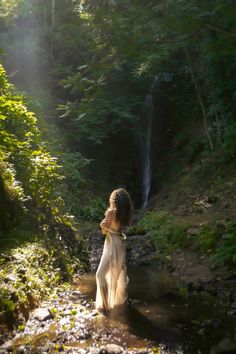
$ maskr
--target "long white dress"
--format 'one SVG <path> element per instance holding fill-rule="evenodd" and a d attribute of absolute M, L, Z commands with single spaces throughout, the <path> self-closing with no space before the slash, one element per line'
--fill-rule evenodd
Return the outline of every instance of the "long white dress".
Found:
<path fill-rule="evenodd" d="M 111 229 L 107 229 L 107 233 L 105 239 L 102 257 L 96 274 L 97 289 L 96 298 L 96 308 L 102 310 L 106 310 L 114 308 L 116 306 L 124 304 L 127 299 L 128 291 L 128 281 L 126 263 L 126 251 L 125 240 L 126 238 L 124 234 L 120 232 Z"/>

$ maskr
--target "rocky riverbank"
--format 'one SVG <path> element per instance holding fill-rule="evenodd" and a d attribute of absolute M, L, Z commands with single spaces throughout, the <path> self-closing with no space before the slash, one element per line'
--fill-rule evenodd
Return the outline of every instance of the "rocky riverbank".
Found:
<path fill-rule="evenodd" d="M 18 330 L 10 333 L 0 348 L 0 353 L 12 352 L 17 353 L 55 353 L 59 352 L 89 354 L 121 353 L 138 354 L 156 354 L 179 353 L 178 348 L 168 345 L 168 341 L 158 341 L 145 337 L 145 327 L 151 326 L 149 331 L 158 331 L 157 336 L 163 338 L 162 322 L 167 314 L 170 318 L 178 315 L 173 324 L 167 324 L 168 332 L 186 342 L 185 335 L 190 341 L 194 340 L 194 336 L 203 342 L 216 331 L 223 335 L 218 344 L 213 345 L 209 353 L 213 354 L 230 353 L 235 353 L 236 347 L 232 334 L 226 335 L 228 329 L 223 320 L 228 317 L 232 324 L 235 314 L 234 283 L 231 275 L 224 272 L 220 275 L 219 271 L 211 268 L 206 258 L 199 259 L 190 252 L 176 252 L 168 257 L 164 258 L 157 252 L 148 236 L 144 235 L 127 235 L 127 263 L 134 266 L 140 265 L 148 265 L 155 269 L 160 269 L 168 268 L 177 282 L 161 294 L 154 296 L 158 302 L 158 297 L 164 301 L 163 305 L 147 304 L 145 300 L 131 298 L 129 302 L 132 310 L 138 309 L 143 328 L 138 331 L 141 335 L 134 334 L 130 329 L 131 324 L 127 328 L 127 322 L 121 320 L 122 313 L 104 316 L 97 312 L 94 307 L 94 297 L 84 293 L 82 284 L 83 276 L 79 275 L 75 276 L 72 284 L 56 287 L 46 301 L 42 302 L 38 308 L 32 311 L 26 324 L 22 324 Z M 96 227 L 91 224 L 84 234 L 86 234 L 92 272 L 96 270 L 102 253 L 104 238 Z M 203 297 L 202 304 L 203 308 L 220 305 L 219 317 L 212 315 L 208 318 L 194 315 L 191 320 L 191 307 L 198 296 Z M 190 318 L 181 322 L 181 311 L 189 312 Z M 217 296 L 219 301 L 211 305 L 211 301 L 207 294 Z M 179 351 L 184 353 L 195 354 L 195 352 Z M 146 287 L 151 286 L 147 279 Z M 153 327 L 152 323 L 157 323 L 157 327 Z M 169 305 L 165 302 L 169 299 Z M 156 291 L 154 286 L 152 291 Z"/>
<path fill-rule="evenodd" d="M 93 300 L 89 299 L 78 290 L 73 290 L 79 286 L 70 286 L 66 289 L 60 288 L 56 289 L 53 295 L 38 308 L 32 311 L 26 325 L 22 329 L 20 333 L 12 333 L 12 338 L 7 340 L 0 348 L 0 353 L 7 353 L 11 352 L 18 353 L 54 353 L 61 352 L 73 354 L 74 353 L 79 353 L 83 354 L 88 353 L 94 354 L 131 353 L 135 354 L 156 353 L 154 345 L 146 340 L 141 341 L 133 335 L 128 336 L 127 332 L 123 329 L 115 326 L 106 326 L 106 318 L 95 310 Z M 138 343 L 141 348 L 134 349 L 127 346 L 129 341 Z"/>

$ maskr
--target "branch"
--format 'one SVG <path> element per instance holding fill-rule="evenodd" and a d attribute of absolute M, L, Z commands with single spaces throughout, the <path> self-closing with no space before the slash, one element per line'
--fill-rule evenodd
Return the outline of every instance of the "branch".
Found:
<path fill-rule="evenodd" d="M 220 28 L 212 25 L 210 24 L 209 24 L 204 25 L 208 28 L 217 32 L 225 34 L 232 37 L 236 38 L 236 33 L 230 32 Z"/>
<path fill-rule="evenodd" d="M 166 39 L 162 39 L 156 38 L 156 41 L 162 43 L 168 43 L 172 44 L 179 43 L 183 41 L 185 41 L 192 37 L 197 36 L 202 30 L 202 28 L 199 28 L 195 30 L 195 31 L 188 35 L 184 35 L 184 37 L 171 40 Z M 205 24 L 205 28 L 206 27 L 217 32 L 225 34 L 234 38 L 236 38 L 236 33 L 230 32 L 210 24 Z"/>
<path fill-rule="evenodd" d="M 207 116 L 201 93 L 195 76 L 193 69 L 192 63 L 189 52 L 186 46 L 184 49 L 187 60 L 189 66 L 189 70 L 193 85 L 195 89 L 196 94 L 201 108 L 205 130 L 208 140 L 210 147 L 213 152 L 214 148 L 214 147 L 212 139 L 209 132 L 207 120 Z"/>
<path fill-rule="evenodd" d="M 156 38 L 156 41 L 160 41 L 162 43 L 168 43 L 173 44 L 181 42 L 186 40 L 199 34 L 202 30 L 202 28 L 199 28 L 192 33 L 188 35 L 185 35 L 184 37 L 172 40 L 168 40 Z"/>

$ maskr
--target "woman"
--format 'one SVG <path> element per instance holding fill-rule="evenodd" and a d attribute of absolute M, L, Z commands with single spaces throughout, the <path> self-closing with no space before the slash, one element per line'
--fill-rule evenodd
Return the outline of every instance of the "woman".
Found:
<path fill-rule="evenodd" d="M 109 207 L 105 213 L 105 217 L 100 224 L 102 233 L 106 236 L 102 256 L 96 275 L 97 288 L 96 299 L 96 309 L 100 310 L 100 311 L 112 309 L 116 306 L 124 304 L 127 298 L 127 289 L 128 281 L 126 265 L 126 259 L 125 236 L 122 232 L 122 229 L 129 225 L 133 208 L 129 194 L 125 189 L 119 188 L 112 192 L 109 199 Z"/>

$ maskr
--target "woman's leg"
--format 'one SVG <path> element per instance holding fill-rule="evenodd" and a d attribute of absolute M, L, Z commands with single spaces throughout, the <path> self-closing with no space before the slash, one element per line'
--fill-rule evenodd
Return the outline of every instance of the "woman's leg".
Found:
<path fill-rule="evenodd" d="M 127 276 L 127 269 L 125 265 L 124 265 L 120 273 L 117 283 L 116 294 L 115 305 L 121 305 L 125 303 L 128 297 L 128 284 L 129 280 Z"/>
<path fill-rule="evenodd" d="M 98 269 L 96 273 L 97 293 L 96 294 L 96 308 L 99 309 L 108 309 L 108 292 L 106 279 L 106 275 L 109 270 L 110 261 L 110 257 L 109 252 L 103 252 L 103 253 Z"/>

